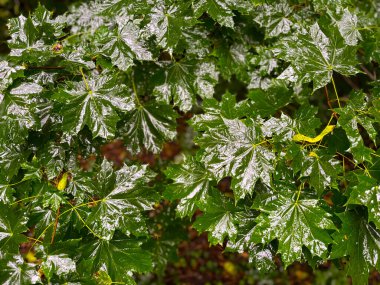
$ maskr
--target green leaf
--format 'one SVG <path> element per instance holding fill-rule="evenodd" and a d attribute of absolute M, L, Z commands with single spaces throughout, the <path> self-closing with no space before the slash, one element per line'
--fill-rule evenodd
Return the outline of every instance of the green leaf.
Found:
<path fill-rule="evenodd" d="M 263 117 L 267 117 L 274 114 L 279 109 L 283 107 L 289 103 L 292 95 L 292 92 L 287 88 L 285 84 L 279 82 L 270 85 L 266 90 L 258 89 L 250 91 L 247 96 L 253 101 L 252 107 L 259 116 Z"/>
<path fill-rule="evenodd" d="M 306 156 L 304 156 L 301 169 L 301 177 L 309 177 L 309 183 L 317 192 L 319 196 L 330 186 L 334 185 L 338 175 L 341 171 L 341 162 L 335 159 L 329 155 L 322 152 L 318 152 L 309 154 Z"/>
<path fill-rule="evenodd" d="M 129 276 L 131 271 L 146 272 L 152 269 L 150 254 L 139 247 L 141 243 L 132 239 L 118 238 L 111 241 L 103 240 L 95 240 L 86 242 L 80 250 L 82 258 L 92 261 L 92 272 L 95 272 L 99 270 L 106 271 L 115 283 L 126 280 L 130 280 L 131 277 Z"/>
<path fill-rule="evenodd" d="M 200 17 L 203 13 L 207 13 L 216 21 L 221 25 L 232 28 L 234 27 L 234 22 L 233 18 L 234 14 L 232 11 L 233 7 L 231 1 L 225 0 L 196 0 L 193 4 L 194 14 L 195 12 L 196 17 Z"/>
<path fill-rule="evenodd" d="M 174 165 L 165 171 L 166 176 L 174 181 L 174 182 L 168 186 L 164 193 L 164 197 L 172 201 L 178 199 L 180 199 L 176 209 L 178 217 L 191 217 L 197 209 L 197 203 L 206 199 L 209 195 L 210 190 L 213 184 L 213 176 L 204 168 L 203 164 L 198 162 L 192 157 L 187 157 L 182 165 Z"/>
<path fill-rule="evenodd" d="M 305 134 L 303 135 L 314 137 L 316 134 L 315 129 L 316 129 L 320 128 L 321 124 L 320 120 L 316 115 L 319 109 L 314 106 L 310 106 L 309 104 L 304 104 L 297 110 L 295 116 L 296 128 L 298 132 L 298 133 Z"/>
<path fill-rule="evenodd" d="M 198 95 L 204 98 L 212 98 L 214 91 L 214 86 L 218 80 L 218 73 L 215 66 L 212 62 L 204 62 L 200 64 L 193 61 L 191 62 L 183 62 L 165 63 L 165 78 L 163 84 L 156 86 L 153 93 L 159 100 L 169 104 L 173 99 L 174 106 L 178 106 L 182 111 L 189 111 L 195 103 L 196 95 Z"/>
<path fill-rule="evenodd" d="M 340 108 L 335 111 L 340 115 L 338 121 L 338 125 L 342 127 L 345 131 L 348 139 L 351 145 L 349 151 L 353 154 L 354 158 L 357 162 L 370 161 L 372 160 L 371 154 L 373 153 L 373 150 L 365 146 L 359 127 L 360 125 L 367 131 L 370 138 L 375 142 L 376 142 L 377 131 L 374 127 L 375 120 L 363 113 L 368 111 L 369 100 L 366 95 L 362 92 L 355 92 L 350 95 L 350 100 L 344 108 Z"/>
<path fill-rule="evenodd" d="M 146 166 L 129 166 L 125 165 L 119 170 L 114 172 L 111 164 L 104 159 L 97 180 L 100 187 L 93 193 L 99 198 L 86 220 L 87 223 L 95 234 L 106 240 L 111 240 L 116 229 L 119 229 L 126 234 L 142 235 L 146 233 L 145 219 L 142 215 L 142 211 L 150 210 L 157 198 L 153 189 L 147 186 L 148 183 L 152 177 L 152 173 L 149 172 Z"/>
<path fill-rule="evenodd" d="M 64 131 L 70 134 L 76 134 L 83 129 L 86 124 L 92 132 L 93 137 L 111 138 L 115 135 L 116 129 L 116 123 L 120 120 L 117 111 L 131 111 L 135 107 L 133 99 L 123 84 L 118 84 L 118 78 L 105 74 L 98 76 L 94 76 L 88 79 L 83 75 L 84 82 L 68 82 L 67 86 L 64 91 L 56 94 L 54 98 L 59 102 L 60 110 L 63 118 L 62 127 Z"/>
<path fill-rule="evenodd" d="M 0 276 L 0 281 L 2 284 L 11 285 L 36 284 L 40 284 L 41 280 L 35 265 L 24 262 L 23 258 L 19 255 L 16 255 L 9 259 L 1 259 L 0 262 L 2 270 L 2 274 Z"/>
<path fill-rule="evenodd" d="M 9 56 L 22 59 L 24 61 L 36 62 L 37 63 L 45 62 L 47 58 L 53 54 L 52 46 L 57 38 L 64 36 L 62 32 L 63 25 L 50 19 L 51 13 L 42 6 L 39 6 L 34 13 L 27 18 L 22 15 L 17 18 L 10 19 L 8 23 L 9 32 L 12 38 L 8 41 L 8 45 L 11 49 Z"/>
<path fill-rule="evenodd" d="M 2 78 L 2 80 L 0 83 L 0 92 L 4 90 L 13 83 L 14 79 L 23 75 L 23 71 L 24 67 L 20 66 L 11 67 L 7 61 L 0 61 L 0 78 Z"/>
<path fill-rule="evenodd" d="M 218 244 L 223 244 L 225 238 L 227 237 L 232 240 L 236 239 L 237 233 L 237 223 L 238 221 L 236 213 L 240 210 L 234 205 L 234 201 L 224 196 L 219 192 L 216 191 L 205 200 L 200 201 L 199 204 L 200 209 L 204 212 L 203 215 L 197 218 L 193 225 L 195 229 L 201 232 L 206 231 L 209 233 L 208 238 L 209 242 L 213 245 Z"/>
<path fill-rule="evenodd" d="M 238 42 L 231 44 L 225 41 L 221 41 L 217 43 L 216 42 L 213 53 L 218 59 L 218 64 L 219 70 L 221 74 L 224 78 L 229 79 L 234 75 L 236 75 L 238 79 L 245 82 L 250 80 L 250 79 L 247 73 L 247 63 L 249 60 L 249 54 L 247 46 Z"/>
<path fill-rule="evenodd" d="M 0 121 L 0 181 L 8 182 L 9 183 L 12 177 L 16 175 L 21 165 L 25 160 L 29 152 L 25 148 L 25 139 L 27 135 L 27 130 L 24 125 L 20 124 L 18 120 L 7 117 Z"/>
<path fill-rule="evenodd" d="M 176 135 L 176 121 L 177 115 L 170 105 L 152 102 L 143 106 L 141 105 L 137 108 L 128 114 L 123 129 L 123 135 L 126 141 L 128 150 L 135 154 L 145 149 L 154 153 L 160 152 L 164 142 L 173 140 Z"/>
<path fill-rule="evenodd" d="M 154 5 L 151 10 L 149 22 L 146 27 L 146 32 L 150 35 L 154 35 L 158 45 L 165 49 L 173 49 L 181 38 L 183 34 L 187 28 L 195 23 L 195 20 L 189 11 L 190 3 L 177 3 L 173 4 L 169 1 L 159 0 Z"/>
<path fill-rule="evenodd" d="M 358 40 L 362 40 L 360 32 L 358 31 L 357 22 L 358 22 L 357 15 L 353 14 L 351 14 L 349 10 L 346 8 L 341 18 L 337 23 L 338 28 L 341 35 L 344 39 L 346 44 L 352 46 L 353 46 L 357 45 L 358 41 Z"/>
<path fill-rule="evenodd" d="M 42 262 L 41 267 L 43 271 L 46 278 L 50 281 L 54 274 L 55 275 L 64 277 L 72 273 L 76 273 L 76 263 L 70 258 L 63 254 L 58 254 L 60 255 L 48 255 L 44 261 Z"/>
<path fill-rule="evenodd" d="M 134 60 L 145 61 L 153 59 L 151 53 L 140 39 L 138 24 L 138 22 L 127 17 L 117 17 L 116 20 L 118 24 L 117 28 L 111 29 L 107 27 L 103 26 L 96 32 L 96 39 L 99 45 L 100 50 L 99 52 L 103 55 L 111 58 L 112 63 L 122 70 L 125 71 L 134 65 Z"/>
<path fill-rule="evenodd" d="M 331 258 L 339 258 L 345 256 L 349 256 L 349 261 L 347 269 L 347 275 L 351 276 L 353 284 L 368 284 L 369 273 L 373 268 L 380 269 L 378 257 L 380 253 L 380 235 L 377 229 L 370 224 L 368 224 L 365 218 L 357 213 L 351 211 L 347 211 L 337 216 L 343 221 L 342 228 L 341 230 L 333 235 L 335 243 L 332 248 Z"/>
<path fill-rule="evenodd" d="M 31 128 L 36 125 L 36 121 L 35 108 L 38 101 L 36 96 L 41 93 L 44 88 L 38 84 L 34 83 L 23 83 L 10 90 L 10 92 L 5 93 L 3 98 L 0 97 L 0 116 L 7 116 L 16 119 L 24 125 L 29 128 Z"/>
<path fill-rule="evenodd" d="M 211 99 L 205 99 L 202 104 L 202 108 L 205 114 L 199 114 L 193 117 L 190 122 L 193 128 L 198 131 L 204 131 L 210 128 L 216 128 L 224 125 L 223 118 L 230 119 L 236 119 L 245 117 L 251 114 L 252 106 L 249 100 L 243 100 L 239 102 L 236 101 L 236 96 L 231 94 L 227 92 L 222 97 L 220 102 L 213 98 Z"/>
<path fill-rule="evenodd" d="M 290 31 L 293 24 L 290 18 L 292 11 L 291 7 L 287 3 L 286 1 L 279 1 L 279 4 L 272 4 L 268 5 L 266 4 L 258 7 L 258 8 L 255 12 L 255 16 L 254 20 L 262 27 L 266 27 L 266 37 L 274 37 L 278 36 L 282 34 L 288 34 Z"/>
<path fill-rule="evenodd" d="M 19 211 L 17 212 L 13 209 L 6 205 L 0 203 L 0 256 L 6 253 L 19 253 L 19 244 L 27 240 L 25 235 L 21 234 L 29 230 L 26 226 L 28 219 L 23 212 Z"/>
<path fill-rule="evenodd" d="M 347 204 L 354 204 L 363 205 L 367 207 L 368 211 L 368 220 L 376 225 L 377 228 L 380 228 L 380 214 L 379 210 L 380 198 L 380 189 L 375 179 L 369 177 L 367 176 L 361 175 L 357 177 L 358 179 L 358 185 L 353 186 Z"/>
<path fill-rule="evenodd" d="M 331 215 L 321 208 L 317 199 L 294 199 L 293 195 L 283 193 L 273 197 L 269 203 L 259 207 L 262 212 L 257 219 L 257 224 L 254 229 L 253 242 L 266 244 L 277 238 L 279 243 L 278 251 L 285 266 L 287 266 L 297 260 L 302 260 L 303 254 L 303 245 L 307 248 L 313 256 L 317 256 L 323 258 L 327 258 L 328 252 L 328 245 L 332 243 L 332 239 L 326 230 L 336 228 L 330 219 Z"/>
<path fill-rule="evenodd" d="M 63 194 L 58 192 L 46 192 L 43 197 L 43 207 L 52 207 L 50 208 L 54 211 L 57 211 L 60 207 L 61 204 L 66 202 L 66 200 Z"/>
<path fill-rule="evenodd" d="M 314 91 L 328 84 L 332 77 L 334 71 L 347 76 L 359 73 L 355 66 L 357 65 L 356 56 L 356 49 L 345 45 L 339 35 L 333 31 L 331 37 L 327 37 L 316 22 L 306 32 L 303 28 L 295 36 L 284 39 L 280 44 L 279 49 L 280 52 L 278 56 L 291 63 L 290 67 L 281 75 L 277 78 L 282 79 L 288 79 L 299 82 L 308 82 L 313 81 L 313 87 Z"/>
<path fill-rule="evenodd" d="M 216 129 L 211 129 L 201 135 L 203 136 L 197 138 L 196 142 L 204 149 L 202 160 L 213 174 L 220 179 L 227 176 L 232 176 L 232 187 L 237 198 L 242 199 L 248 194 L 252 194 L 254 186 L 259 179 L 266 185 L 270 185 L 271 179 L 271 174 L 274 170 L 274 164 L 275 156 L 271 150 L 265 145 L 265 140 L 262 135 L 259 124 L 251 119 L 244 121 L 223 119 L 224 125 Z"/>

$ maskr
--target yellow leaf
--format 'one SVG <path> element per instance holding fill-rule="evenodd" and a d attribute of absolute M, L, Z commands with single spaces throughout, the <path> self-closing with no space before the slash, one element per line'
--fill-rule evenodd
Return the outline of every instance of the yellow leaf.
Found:
<path fill-rule="evenodd" d="M 294 141 L 299 142 L 304 142 L 315 143 L 321 141 L 324 137 L 325 136 L 331 132 L 332 132 L 335 127 L 335 125 L 329 125 L 325 127 L 325 128 L 319 135 L 313 138 L 300 134 L 296 134 L 293 138 Z"/>
<path fill-rule="evenodd" d="M 27 261 L 29 263 L 33 263 L 37 261 L 37 258 L 36 258 L 34 253 L 30 251 L 25 255 L 26 262 Z"/>
<path fill-rule="evenodd" d="M 224 261 L 223 267 L 226 272 L 231 275 L 235 275 L 237 274 L 237 270 L 235 266 L 232 262 L 228 261 L 226 261 L 225 263 Z"/>
<path fill-rule="evenodd" d="M 318 156 L 315 152 L 311 151 L 308 156 L 318 158 Z"/>
<path fill-rule="evenodd" d="M 67 172 L 63 174 L 61 179 L 57 185 L 57 189 L 61 191 L 62 191 L 66 188 L 67 184 L 68 177 L 68 173 Z"/>

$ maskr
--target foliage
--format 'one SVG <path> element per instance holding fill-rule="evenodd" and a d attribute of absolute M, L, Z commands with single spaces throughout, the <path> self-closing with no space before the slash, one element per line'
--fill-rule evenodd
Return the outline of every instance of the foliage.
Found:
<path fill-rule="evenodd" d="M 210 245 L 221 244 L 229 251 L 248 252 L 256 267 L 263 271 L 272 269 L 275 256 L 280 257 L 285 268 L 296 261 L 307 261 L 313 268 L 328 260 L 348 259 L 345 269 L 355 285 L 367 284 L 369 272 L 380 269 L 379 157 L 378 152 L 380 85 L 376 78 L 380 53 L 379 6 L 376 1 L 308 1 L 214 0 L 170 1 L 95 0 L 72 6 L 66 14 L 56 17 L 41 5 L 30 15 L 11 19 L 8 23 L 10 53 L 0 63 L 0 260 L 3 269 L 0 278 L 2 284 L 78 283 L 83 284 L 135 284 L 136 273 L 162 272 L 168 259 L 173 259 L 175 247 L 183 237 L 181 229 L 191 221 L 197 232 L 207 232 Z M 170 162 L 159 156 L 165 144 L 176 140 L 181 143 L 182 154 Z M 123 156 L 114 157 L 100 150 L 114 140 L 124 140 Z M 217 186 L 225 178 L 231 179 L 231 191 L 221 191 Z M 155 160 L 149 167 L 140 156 L 149 153 Z M 190 117 L 184 134 L 178 123 Z M 160 203 L 169 209 L 157 214 Z"/>

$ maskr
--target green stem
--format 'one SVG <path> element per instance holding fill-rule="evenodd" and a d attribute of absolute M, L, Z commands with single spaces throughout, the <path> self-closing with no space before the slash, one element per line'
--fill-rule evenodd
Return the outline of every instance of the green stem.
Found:
<path fill-rule="evenodd" d="M 63 41 L 61 42 L 66 41 L 74 37 L 86 34 L 89 34 L 89 32 L 79 32 L 81 33 L 74 34 L 67 37 L 61 40 Z"/>
<path fill-rule="evenodd" d="M 70 203 L 71 207 L 71 208 L 63 212 L 58 215 L 58 219 L 65 214 L 78 208 L 100 202 L 102 200 L 98 200 L 96 201 L 92 201 L 87 203 L 83 203 L 79 205 L 75 206 L 72 206 Z M 50 227 L 54 225 L 56 221 L 54 221 L 48 225 L 37 238 L 36 240 L 31 247 L 32 249 L 38 241 L 42 241 L 40 239 L 46 232 Z"/>
<path fill-rule="evenodd" d="M 331 79 L 334 90 L 338 104 L 339 108 L 341 108 L 341 106 L 340 102 L 339 97 L 336 86 L 333 76 L 331 76 Z"/>
<path fill-rule="evenodd" d="M 134 76 L 133 73 L 131 77 L 132 85 L 132 86 L 136 102 L 139 107 L 142 107 L 142 105 L 138 97 L 137 90 L 134 80 Z"/>
<path fill-rule="evenodd" d="M 88 82 L 83 71 L 82 67 L 79 68 L 81 74 L 86 87 L 86 89 L 90 94 L 91 90 L 89 86 Z"/>
<path fill-rule="evenodd" d="M 380 27 L 380 26 L 365 26 L 367 27 L 357 28 L 357 30 L 366 30 L 375 29 L 379 29 Z"/>
<path fill-rule="evenodd" d="M 100 236 L 93 231 L 87 224 L 77 210 L 78 209 L 75 209 L 73 208 L 76 213 L 78 217 L 88 230 L 95 236 L 100 239 L 102 239 L 104 238 Z"/>
<path fill-rule="evenodd" d="M 13 205 L 23 201 L 31 199 L 42 196 L 43 195 L 34 195 L 36 196 L 32 196 L 18 200 L 10 204 L 11 205 Z"/>

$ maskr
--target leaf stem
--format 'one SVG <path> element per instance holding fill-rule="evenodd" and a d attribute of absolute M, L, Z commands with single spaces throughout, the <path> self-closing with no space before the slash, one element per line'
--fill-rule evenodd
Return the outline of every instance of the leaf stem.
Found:
<path fill-rule="evenodd" d="M 134 75 L 133 73 L 131 77 L 132 85 L 132 86 L 136 102 L 139 107 L 142 107 L 142 105 L 138 97 L 137 90 L 134 79 Z"/>
<path fill-rule="evenodd" d="M 364 26 L 366 27 L 358 28 L 356 29 L 358 30 L 365 30 L 376 29 L 380 29 L 380 26 Z"/>
<path fill-rule="evenodd" d="M 302 190 L 304 186 L 304 182 L 300 184 L 298 189 L 296 201 L 295 203 L 297 204 L 298 203 L 301 191 Z"/>
<path fill-rule="evenodd" d="M 19 184 L 25 181 L 24 179 L 23 179 L 19 181 L 11 184 L 7 184 L 6 186 L 14 186 Z"/>
<path fill-rule="evenodd" d="M 91 92 L 91 90 L 89 86 L 88 82 L 83 71 L 83 69 L 81 66 L 79 69 L 83 79 L 84 84 L 85 82 L 86 90 L 89 92 Z"/>
<path fill-rule="evenodd" d="M 96 237 L 100 239 L 104 239 L 104 238 L 95 233 L 87 224 L 77 210 L 78 209 L 73 208 L 76 213 L 78 217 L 88 230 Z"/>
<path fill-rule="evenodd" d="M 57 228 L 58 222 L 60 211 L 60 206 L 57 211 L 56 218 L 55 220 L 53 233 L 51 239 L 51 244 L 55 243 L 54 242 L 55 235 Z"/>
<path fill-rule="evenodd" d="M 42 196 L 43 195 L 34 195 L 36 196 L 32 196 L 21 199 L 14 202 L 10 204 L 11 206 L 20 202 L 31 199 Z"/>
<path fill-rule="evenodd" d="M 86 34 L 88 34 L 91 32 L 81 32 L 79 33 L 74 34 L 67 36 L 68 37 L 62 39 L 61 41 L 64 42 L 62 41 L 66 41 L 74 37 Z"/>
<path fill-rule="evenodd" d="M 338 104 L 339 108 L 341 108 L 341 106 L 338 93 L 337 91 L 335 82 L 333 76 L 331 76 L 331 79 L 334 90 Z"/>

